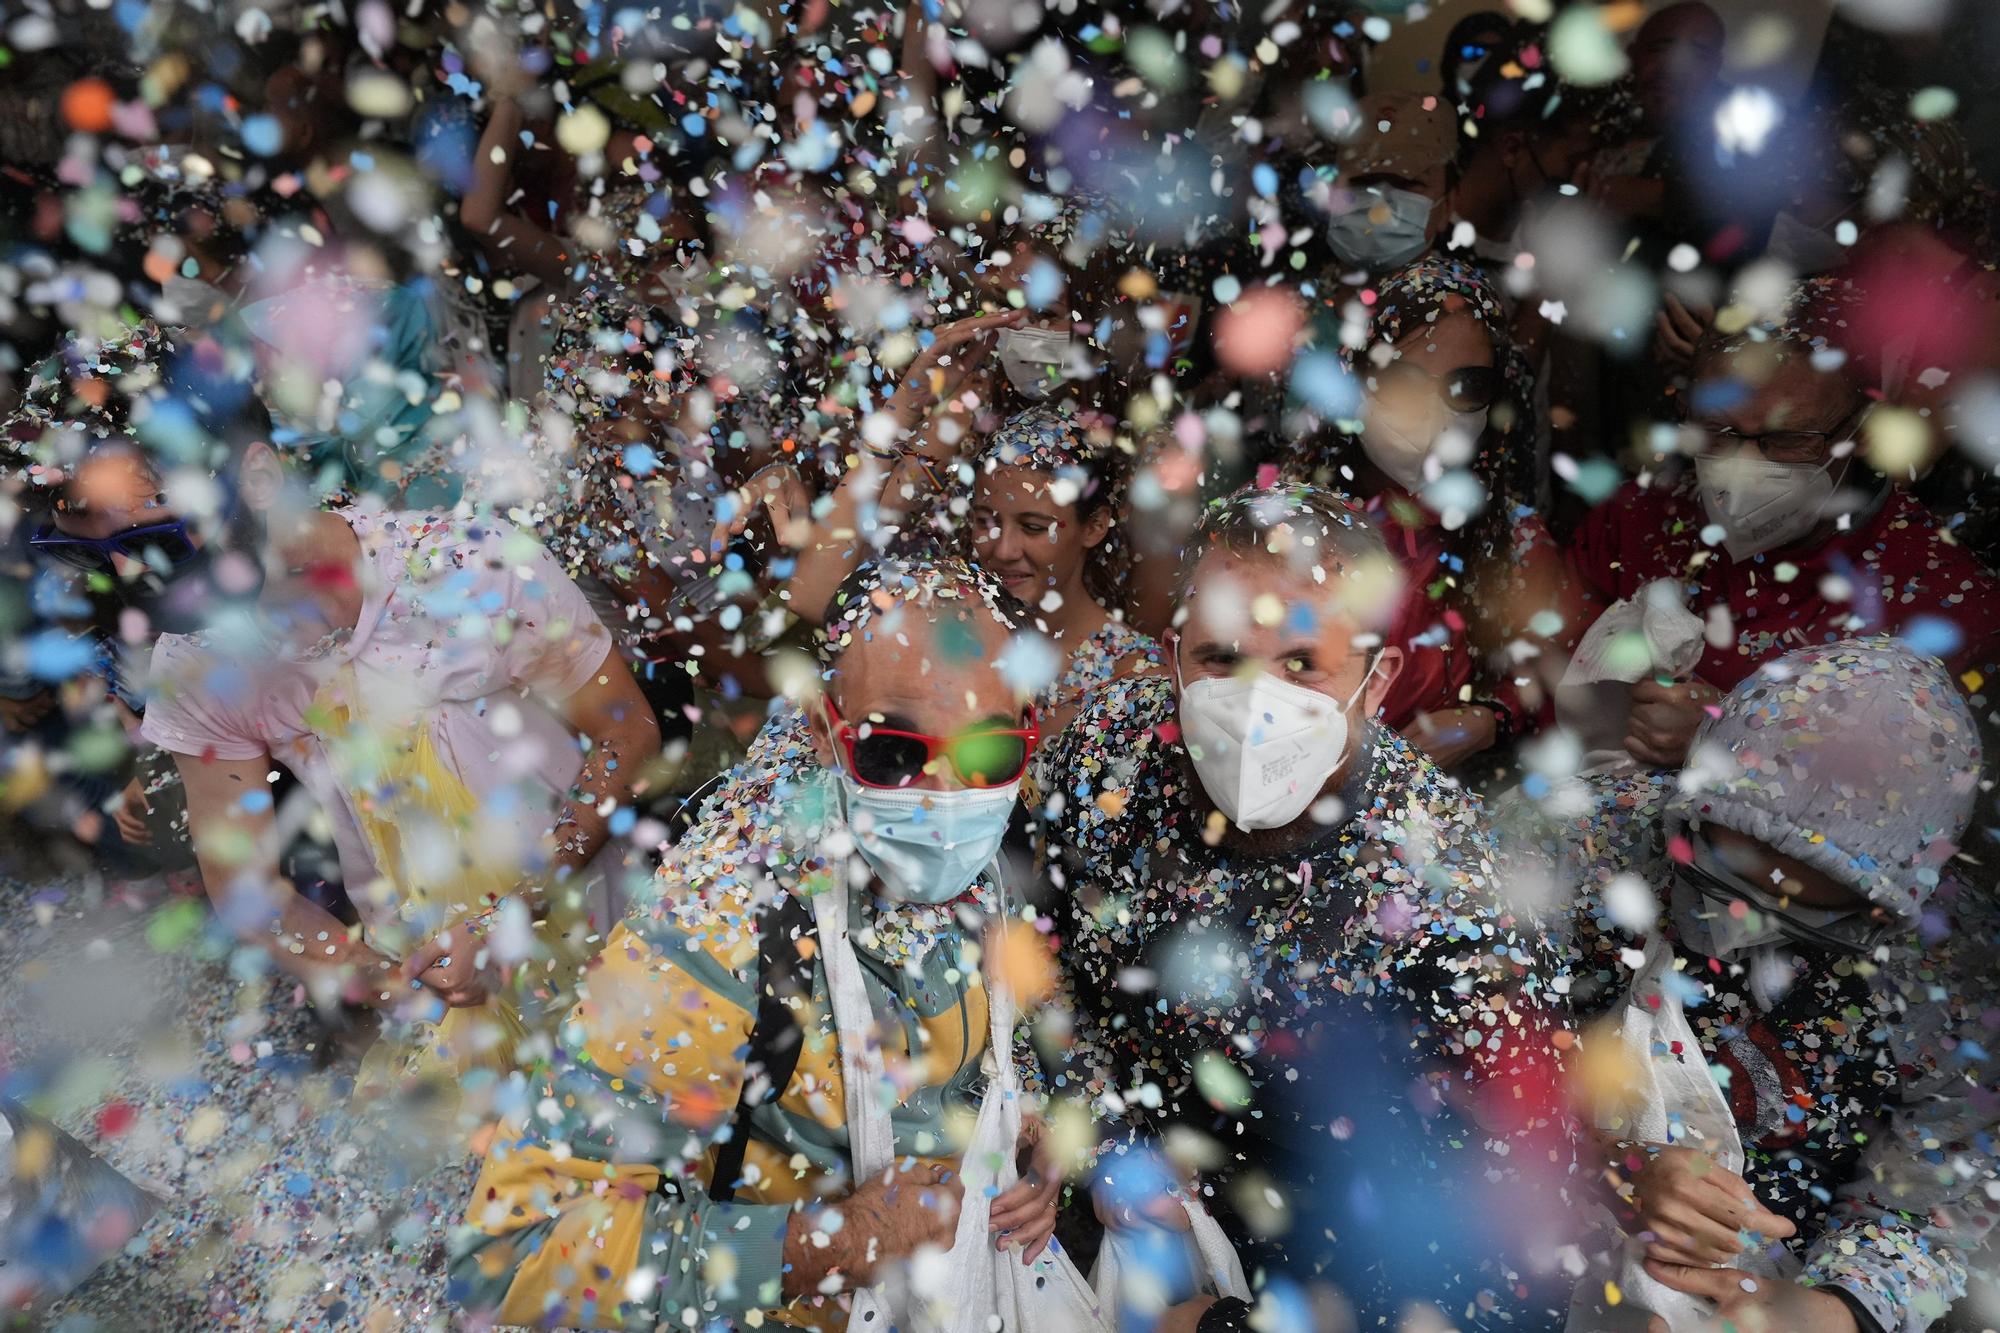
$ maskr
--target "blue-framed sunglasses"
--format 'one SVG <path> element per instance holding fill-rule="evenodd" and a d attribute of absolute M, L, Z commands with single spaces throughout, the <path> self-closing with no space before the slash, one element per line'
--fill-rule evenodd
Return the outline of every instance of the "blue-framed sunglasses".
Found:
<path fill-rule="evenodd" d="M 61 532 L 51 524 L 44 524 L 29 538 L 31 550 L 79 570 L 103 572 L 111 569 L 113 556 L 119 556 L 149 564 L 148 551 L 157 551 L 171 569 L 178 568 L 194 560 L 198 552 L 184 520 L 176 519 L 168 522 L 138 525 L 103 538 L 84 538 Z"/>

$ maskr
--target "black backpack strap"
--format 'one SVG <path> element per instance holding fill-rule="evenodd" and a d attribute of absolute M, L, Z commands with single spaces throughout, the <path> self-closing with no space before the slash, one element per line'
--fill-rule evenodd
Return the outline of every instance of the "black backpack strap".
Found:
<path fill-rule="evenodd" d="M 752 1115 L 761 1103 L 780 1099 L 796 1068 L 803 1045 L 803 1031 L 789 998 L 810 994 L 811 971 L 798 942 L 814 928 L 810 908 L 804 897 L 781 887 L 777 899 L 760 914 L 756 987 L 757 1005 L 745 1063 L 745 1078 L 728 1139 L 718 1146 L 707 1192 L 718 1203 L 733 1202 L 750 1136 Z M 758 1073 L 763 1073 L 765 1085 L 762 1097 L 752 1097 Z"/>

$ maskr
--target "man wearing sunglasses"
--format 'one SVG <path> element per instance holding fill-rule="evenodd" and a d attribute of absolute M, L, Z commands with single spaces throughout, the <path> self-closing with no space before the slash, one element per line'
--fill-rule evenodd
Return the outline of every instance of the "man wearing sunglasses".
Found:
<path fill-rule="evenodd" d="M 823 691 L 808 729 L 780 728 L 714 792 L 658 874 L 658 898 L 627 917 L 595 960 L 554 1062 L 492 1145 L 451 1267 L 458 1301 L 504 1322 L 593 1327 L 770 1320 L 790 1326 L 846 1327 L 836 1296 L 869 1284 L 922 1244 L 951 1247 L 960 1187 L 947 1120 L 978 1106 L 987 1046 L 987 995 L 973 951 L 1003 905 L 991 874 L 1037 734 L 1030 711 L 998 665 L 1027 612 L 988 577 L 958 559 L 917 559 L 866 565 L 845 581 L 825 614 Z M 1058 1176 L 1044 1163 L 992 1203 L 997 1245 L 1039 1261 L 1054 1226 Z M 856 1179 L 855 1097 L 890 1097 L 896 1169 Z M 853 957 L 876 1027 L 851 1030 L 839 1010 L 845 954 Z M 880 1073 L 858 1073 L 867 1050 L 880 1051 Z"/>
<path fill-rule="evenodd" d="M 1959 857 L 1983 770 L 1974 714 L 1941 664 L 1883 636 L 1800 650 L 1766 663 L 1729 693 L 1701 730 L 1689 769 L 1630 774 L 1588 815 L 1532 836 L 1521 849 L 1577 885 L 1578 1010 L 1623 1015 L 1625 1044 L 1655 1051 L 1656 1069 L 1637 1068 L 1635 1089 L 1597 1109 L 1598 1142 L 1624 1214 L 1605 1268 L 1580 1280 L 1574 1330 L 1646 1333 L 1649 1311 L 1682 1323 L 1718 1316 L 1741 1328 L 1923 1333 L 1963 1291 L 1967 1261 L 1993 1222 L 1995 1178 L 1985 1022 L 1993 992 L 1991 912 L 1974 863 Z M 1663 994 L 1685 1011 L 1660 1025 Z M 1614 1310 L 1602 1304 L 1607 1281 L 1623 1293 Z"/>
<path fill-rule="evenodd" d="M 1414 1300 L 1454 1312 L 1490 1299 L 1520 1326 L 1540 1327 L 1557 1298 L 1539 1291 L 1522 1300 L 1519 1256 L 1554 1228 L 1538 1171 L 1561 1171 L 1567 1144 L 1551 1089 L 1558 1047 L 1547 1010 L 1556 970 L 1542 936 L 1497 898 L 1489 838 L 1478 803 L 1397 735 L 1373 722 L 1402 660 L 1379 636 L 1401 593 L 1395 564 L 1380 536 L 1336 494 L 1308 487 L 1242 491 L 1210 508 L 1191 556 L 1169 675 L 1112 683 L 1091 696 L 1036 770 L 1073 898 L 1061 957 L 1074 1004 L 1078 1054 L 1065 1076 L 1098 1097 L 1118 1139 L 1159 1133 L 1238 1245 L 1246 1270 L 1268 1275 L 1257 1317 L 1239 1300 L 1193 1298 L 1171 1312 L 1162 1328 L 1293 1327 L 1288 1302 L 1346 1301 L 1361 1327 L 1387 1326 Z"/>
<path fill-rule="evenodd" d="M 1678 447 L 1693 455 L 1679 485 L 1648 479 L 1628 484 L 1586 517 L 1567 553 L 1572 602 L 1564 611 L 1564 635 L 1580 636 L 1605 607 L 1664 577 L 1688 589 L 1690 609 L 1707 621 L 1706 649 L 1691 676 L 1680 680 L 1644 679 L 1633 686 L 1628 752 L 1643 764 L 1673 768 L 1686 761 L 1690 740 L 1721 695 L 1765 662 L 1789 650 L 1864 632 L 1905 632 L 1916 624 L 1969 691 L 1978 694 L 2000 657 L 2000 581 L 1945 536 L 1926 508 L 1875 466 L 1891 455 L 1873 447 L 1868 424 L 1874 404 L 1839 345 L 1848 325 L 1854 292 L 1843 280 L 1822 277 L 1799 284 L 1780 318 L 1705 345 L 1698 353 Z"/>

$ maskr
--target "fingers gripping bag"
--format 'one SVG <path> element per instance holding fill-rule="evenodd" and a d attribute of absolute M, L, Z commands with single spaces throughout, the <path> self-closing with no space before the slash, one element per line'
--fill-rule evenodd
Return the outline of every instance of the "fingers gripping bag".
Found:
<path fill-rule="evenodd" d="M 990 1081 L 961 1163 L 964 1192 L 953 1243 L 948 1252 L 925 1251 L 894 1267 L 875 1286 L 855 1292 L 847 1330 L 857 1333 L 1112 1333 L 1091 1287 L 1065 1253 L 1050 1249 L 1029 1266 L 1021 1264 L 1018 1253 L 995 1250 L 988 1228 L 991 1200 L 1016 1180 L 1015 1154 L 1022 1127 L 1021 1089 L 1011 1058 L 1016 1006 L 1006 986 L 989 982 L 990 1039 L 987 1053 Z M 814 896 L 813 905 L 825 963 L 842 1064 L 854 1177 L 858 1180 L 890 1170 L 894 1160 L 892 1129 L 881 1091 L 889 1085 L 880 1050 L 868 1037 L 874 1022 L 848 930 L 846 895 L 825 891 Z"/>
<path fill-rule="evenodd" d="M 1631 710 L 1630 685 L 1650 677 L 1682 678 L 1693 670 L 1704 652 L 1704 622 L 1687 608 L 1679 586 L 1663 578 L 1645 586 L 1633 598 L 1621 599 L 1605 609 L 1584 633 L 1554 693 L 1559 725 L 1577 737 L 1583 751 L 1582 772 L 1599 772 L 1638 767 L 1624 749 Z"/>
<path fill-rule="evenodd" d="M 1622 1044 L 1622 1059 L 1631 1084 L 1623 1105 L 1600 1114 L 1598 1128 L 1623 1141 L 1684 1146 L 1707 1153 L 1721 1168 L 1740 1175 L 1746 1161 L 1730 1104 L 1708 1067 L 1673 978 L 1675 953 L 1658 934 L 1649 940 L 1613 1038 Z M 1645 1242 L 1620 1230 L 1606 1212 L 1598 1225 L 1607 1242 L 1595 1248 L 1574 1291 L 1567 1333 L 1647 1333 L 1652 1316 L 1664 1320 L 1672 1333 L 1692 1333 L 1712 1327 L 1716 1312 L 1712 1301 L 1664 1286 L 1644 1271 Z M 1768 1251 L 1745 1250 L 1733 1265 L 1754 1277 L 1790 1278 L 1801 1269 L 1796 1259 L 1779 1245 Z"/>

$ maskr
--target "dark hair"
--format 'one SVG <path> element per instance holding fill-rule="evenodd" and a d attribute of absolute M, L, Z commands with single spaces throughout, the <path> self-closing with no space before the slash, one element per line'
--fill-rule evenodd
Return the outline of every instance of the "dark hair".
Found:
<path fill-rule="evenodd" d="M 1194 568 L 1204 556 L 1217 551 L 1260 557 L 1283 557 L 1295 566 L 1331 564 L 1342 571 L 1370 564 L 1390 567 L 1394 560 L 1382 535 L 1349 496 L 1331 489 L 1303 483 L 1287 483 L 1269 487 L 1247 486 L 1210 503 L 1190 544 L 1181 574 L 1180 591 L 1184 597 Z"/>

